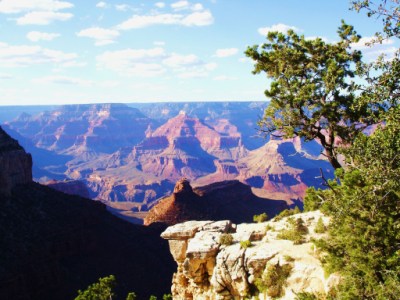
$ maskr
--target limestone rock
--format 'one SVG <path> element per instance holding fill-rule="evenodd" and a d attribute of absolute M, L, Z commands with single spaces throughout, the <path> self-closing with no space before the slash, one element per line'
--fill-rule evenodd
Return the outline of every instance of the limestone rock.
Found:
<path fill-rule="evenodd" d="M 291 271 L 286 281 L 286 285 L 280 299 L 294 299 L 299 292 L 306 292 L 324 294 L 338 284 L 340 277 L 335 274 L 326 279 L 318 254 L 313 251 L 313 244 L 309 242 L 311 238 L 320 238 L 324 234 L 315 234 L 314 229 L 320 217 L 327 226 L 329 219 L 317 211 L 291 216 L 295 219 L 301 218 L 309 229 L 303 244 L 295 245 L 289 240 L 278 239 L 278 233 L 288 227 L 287 217 L 281 220 L 255 224 L 243 224 L 235 225 L 228 221 L 192 221 L 172 226 L 162 233 L 162 237 L 169 240 L 171 252 L 179 267 L 173 277 L 172 292 L 174 299 L 185 299 L 224 300 L 249 298 L 250 299 L 271 299 L 265 291 L 258 293 L 255 283 L 266 271 L 268 266 L 277 265 L 281 266 L 290 265 Z M 233 241 L 232 245 L 221 245 L 220 236 L 225 233 L 232 234 Z M 240 241 L 251 240 L 251 247 L 241 248 Z M 267 224 L 270 229 L 266 230 Z"/>

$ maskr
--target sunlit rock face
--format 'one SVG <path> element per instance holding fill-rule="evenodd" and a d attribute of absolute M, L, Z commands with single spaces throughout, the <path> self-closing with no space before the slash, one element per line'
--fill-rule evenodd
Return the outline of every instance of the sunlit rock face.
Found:
<path fill-rule="evenodd" d="M 278 221 L 273 221 L 256 224 L 244 224 L 236 225 L 229 221 L 191 221 L 171 226 L 164 231 L 161 236 L 169 241 L 170 251 L 178 266 L 172 282 L 172 292 L 174 299 L 202 299 L 206 300 L 255 299 L 273 299 L 266 291 L 261 292 L 256 289 L 256 281 L 264 275 L 269 266 L 290 266 L 291 270 L 280 296 L 273 298 L 288 299 L 295 299 L 297 293 L 306 292 L 324 295 L 337 284 L 340 278 L 335 274 L 325 278 L 319 254 L 315 251 L 312 243 L 310 242 L 312 238 L 323 238 L 324 234 L 315 233 L 316 225 L 320 217 L 327 226 L 329 219 L 317 211 L 291 216 L 296 219 L 301 218 L 309 231 L 304 237 L 304 243 L 296 245 L 291 241 L 278 238 L 279 232 L 287 228 L 288 224 L 288 217 Z M 231 234 L 233 242 L 229 245 L 221 244 L 221 235 Z M 251 246 L 244 248 L 239 243 L 247 240 L 251 242 Z M 270 228 L 267 232 L 266 225 Z"/>

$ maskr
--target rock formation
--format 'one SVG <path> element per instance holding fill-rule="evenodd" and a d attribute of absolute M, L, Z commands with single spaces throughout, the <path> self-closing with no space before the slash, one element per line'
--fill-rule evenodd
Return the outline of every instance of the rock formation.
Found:
<path fill-rule="evenodd" d="M 178 266 L 172 282 L 172 292 L 174 299 L 182 300 L 197 299 L 195 300 L 266 299 L 278 298 L 283 299 L 295 299 L 297 293 L 304 292 L 323 295 L 327 294 L 332 287 L 338 283 L 339 277 L 334 274 L 325 278 L 319 255 L 314 249 L 311 238 L 320 238 L 325 235 L 314 232 L 320 217 L 326 226 L 330 220 L 323 216 L 319 211 L 291 216 L 292 220 L 302 219 L 308 231 L 304 236 L 303 244 L 295 244 L 290 240 L 279 239 L 280 232 L 287 229 L 289 218 L 264 223 L 235 225 L 228 221 L 190 221 L 167 228 L 161 236 L 169 241 L 170 250 Z M 280 289 L 272 282 L 264 282 L 270 268 L 285 268 L 289 271 Z M 230 243 L 224 242 L 222 237 L 232 236 Z M 244 241 L 248 243 L 245 247 Z"/>
<path fill-rule="evenodd" d="M 16 140 L 10 138 L 4 131 L 0 126 L 0 194 L 10 195 L 12 189 L 18 185 L 24 184 L 28 183 L 32 181 L 32 159 L 31 155 L 26 153 Z"/>
<path fill-rule="evenodd" d="M 256 122 L 263 110 L 264 103 L 160 103 L 151 105 L 137 104 L 137 108 L 119 104 L 72 105 L 59 107 L 35 116 L 24 114 L 9 124 L 9 132 L 23 137 L 27 141 L 23 145 L 28 148 L 34 159 L 34 178 L 41 183 L 52 179 L 61 180 L 70 179 L 83 181 L 87 186 L 93 199 L 112 202 L 132 202 L 138 210 L 144 210 L 155 200 L 170 194 L 175 182 L 183 177 L 189 178 L 193 186 L 204 186 L 215 182 L 238 180 L 252 187 L 254 193 L 260 197 L 278 200 L 284 200 L 291 204 L 293 200 L 302 199 L 306 188 L 312 186 L 321 187 L 320 169 L 324 170 L 324 177 L 329 178 L 332 174 L 332 167 L 320 156 L 321 146 L 315 142 L 305 143 L 299 139 L 283 140 L 257 138 Z"/>
<path fill-rule="evenodd" d="M 256 197 L 252 192 L 250 187 L 238 181 L 227 181 L 214 183 L 209 185 L 192 189 L 187 179 L 182 179 L 177 182 L 172 195 L 160 199 L 157 203 L 150 206 L 150 211 L 144 220 L 144 224 L 148 225 L 152 223 L 159 222 L 171 225 L 190 220 L 223 220 L 228 219 L 237 222 L 250 222 L 255 214 L 266 213 L 271 217 L 275 215 L 287 207 L 286 201 L 272 200 Z"/>

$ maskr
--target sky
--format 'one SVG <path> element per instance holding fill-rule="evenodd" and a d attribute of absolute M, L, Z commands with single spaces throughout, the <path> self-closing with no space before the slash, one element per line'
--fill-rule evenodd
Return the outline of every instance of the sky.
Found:
<path fill-rule="evenodd" d="M 366 60 L 371 60 L 381 53 L 393 53 L 398 47 L 398 41 L 388 40 L 372 49 L 363 45 L 382 27 L 379 20 L 368 18 L 366 14 L 348 10 L 350 5 L 348 0 L 193 0 L 140 0 L 0 0 L 0 105 L 34 105 L 90 103 L 112 103 L 194 101 L 265 101 L 264 91 L 269 83 L 264 74 L 252 75 L 253 63 L 243 54 L 247 47 L 264 43 L 266 32 L 271 30 L 284 31 L 290 28 L 308 37 L 320 37 L 332 42 L 338 39 L 336 32 L 342 18 L 354 27 L 364 38 L 354 47 L 363 51 Z"/>

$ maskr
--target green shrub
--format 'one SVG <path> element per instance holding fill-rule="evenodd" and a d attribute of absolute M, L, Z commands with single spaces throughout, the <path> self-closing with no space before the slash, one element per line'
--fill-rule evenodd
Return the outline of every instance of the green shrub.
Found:
<path fill-rule="evenodd" d="M 281 266 L 278 261 L 278 263 L 274 265 L 269 265 L 261 276 L 255 280 L 255 284 L 260 293 L 264 293 L 266 292 L 268 296 L 275 298 L 276 297 L 282 297 L 284 294 L 284 286 L 285 288 L 287 278 L 290 276 L 293 266 L 290 264 L 285 264 Z"/>
<path fill-rule="evenodd" d="M 223 235 L 222 233 L 219 239 L 219 243 L 223 245 L 227 245 L 227 246 L 232 244 L 233 242 L 233 238 L 232 234 L 227 233 L 229 234 L 224 233 Z"/>
<path fill-rule="evenodd" d="M 276 230 L 275 229 L 274 227 L 269 224 L 267 226 L 266 224 L 265 231 L 265 232 L 272 231 Z"/>
<path fill-rule="evenodd" d="M 134 292 L 130 292 L 130 294 L 129 292 L 126 298 L 126 300 L 136 300 L 137 298 L 136 294 Z"/>
<path fill-rule="evenodd" d="M 74 299 L 77 300 L 90 300 L 94 299 L 99 300 L 107 300 L 112 299 L 112 298 L 115 294 L 114 295 L 113 288 L 115 287 L 116 283 L 116 279 L 114 275 L 110 275 L 110 276 L 102 278 L 99 279 L 98 282 L 94 283 L 91 285 L 84 291 L 78 290 L 78 296 Z"/>
<path fill-rule="evenodd" d="M 284 255 L 284 258 L 286 262 L 294 262 L 295 260 L 292 256 L 288 255 Z"/>
<path fill-rule="evenodd" d="M 282 230 L 277 236 L 278 239 L 284 239 L 293 241 L 295 245 L 304 243 L 304 235 L 308 233 L 308 229 L 305 225 L 303 219 L 299 218 L 295 220 L 292 218 L 288 218 L 289 228 L 287 229 Z"/>
<path fill-rule="evenodd" d="M 297 294 L 296 293 L 296 297 L 295 300 L 319 300 L 317 299 L 319 298 L 312 293 L 306 292 L 302 292 Z"/>
<path fill-rule="evenodd" d="M 279 221 L 286 217 L 291 216 L 295 214 L 297 214 L 301 212 L 298 206 L 297 206 L 293 209 L 286 209 L 281 212 L 280 213 L 279 215 L 274 218 L 274 221 Z"/>
<path fill-rule="evenodd" d="M 253 217 L 253 221 L 257 223 L 261 223 L 266 221 L 268 218 L 267 214 L 265 213 L 261 213 L 263 214 L 255 215 Z"/>
<path fill-rule="evenodd" d="M 321 217 L 320 217 L 315 227 L 315 233 L 322 233 L 326 232 L 326 228 Z"/>
<path fill-rule="evenodd" d="M 245 241 L 240 241 L 240 248 L 244 249 L 248 248 L 252 246 L 252 244 L 250 240 L 243 240 Z"/>

